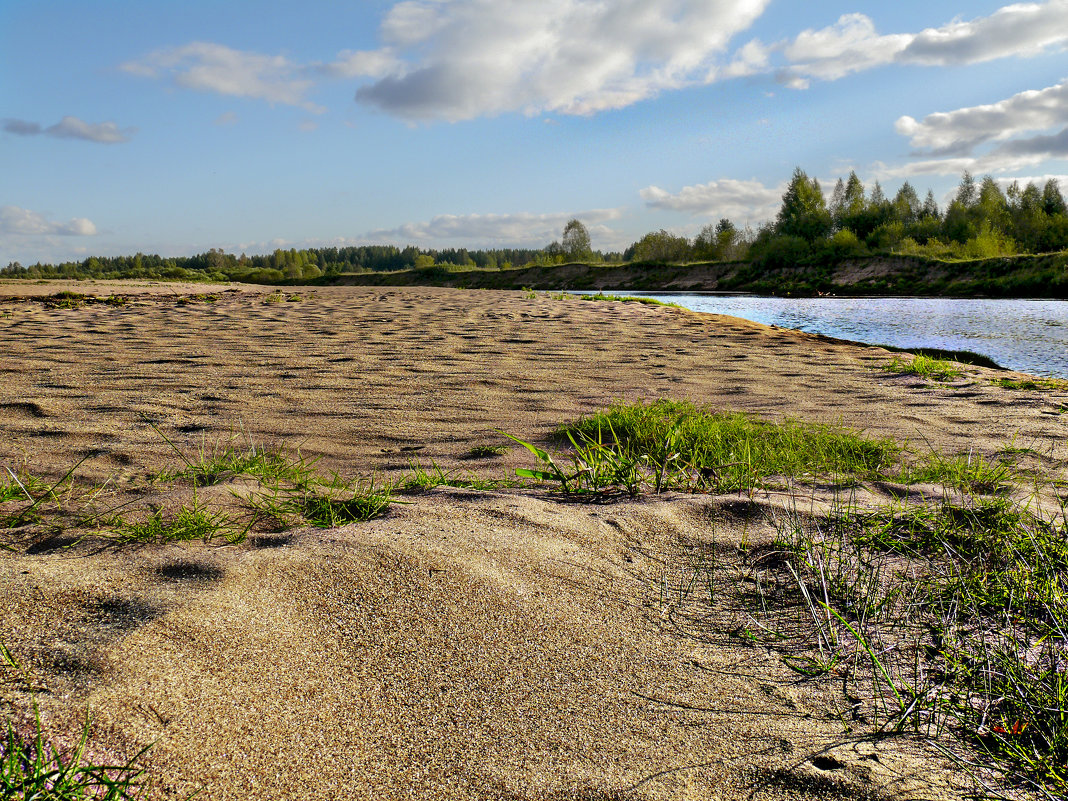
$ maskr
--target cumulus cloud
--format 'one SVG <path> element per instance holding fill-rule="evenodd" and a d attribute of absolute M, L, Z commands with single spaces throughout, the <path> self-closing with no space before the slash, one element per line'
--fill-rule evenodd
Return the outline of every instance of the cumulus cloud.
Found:
<path fill-rule="evenodd" d="M 5 132 L 25 136 L 45 135 L 60 138 L 77 139 L 105 144 L 126 143 L 137 130 L 133 128 L 120 129 L 115 122 L 88 123 L 74 116 L 65 116 L 56 124 L 44 127 L 34 122 L 9 118 L 2 120 L 0 124 Z"/>
<path fill-rule="evenodd" d="M 1063 47 L 1068 41 L 1068 0 L 1049 0 L 1044 3 L 1022 3 L 1005 6 L 989 16 L 970 21 L 955 21 L 939 28 L 927 29 L 916 35 L 902 53 L 900 61 L 930 65 L 969 64 L 1015 55 L 1035 55 L 1051 47 Z"/>
<path fill-rule="evenodd" d="M 37 235 L 92 236 L 97 234 L 96 226 L 87 218 L 73 218 L 66 222 L 51 221 L 42 214 L 15 206 L 0 206 L 0 233 L 7 234 L 32 236 Z"/>
<path fill-rule="evenodd" d="M 998 147 L 991 155 L 1011 158 L 1015 157 L 1025 159 L 1029 163 L 1035 163 L 1049 159 L 1059 159 L 1068 158 L 1068 127 L 1058 133 L 1050 135 L 1039 135 L 1012 140 Z"/>
<path fill-rule="evenodd" d="M 787 86 L 793 84 L 792 88 L 808 88 L 797 85 L 804 81 L 804 76 L 825 80 L 837 80 L 851 73 L 868 69 L 891 61 L 912 40 L 908 34 L 881 36 L 877 34 L 873 21 L 862 13 L 842 15 L 834 25 L 818 30 L 808 29 L 799 34 L 794 41 L 785 45 L 783 52 L 793 65 L 788 72 Z"/>
<path fill-rule="evenodd" d="M 583 115 L 627 106 L 663 91 L 705 81 L 733 36 L 747 29 L 764 10 L 770 0 L 675 0 L 669 7 L 640 0 L 618 0 L 612 4 L 587 0 L 450 0 L 410 0 L 396 4 L 385 17 L 380 32 L 385 45 L 382 54 L 398 58 L 397 67 L 378 80 L 357 90 L 357 100 L 404 118 L 457 120 L 512 111 L 530 113 L 552 112 Z M 740 66 L 760 55 L 752 49 L 740 56 Z"/>
<path fill-rule="evenodd" d="M 614 233 L 604 224 L 621 216 L 619 209 L 597 209 L 576 213 L 559 213 L 537 214 L 530 213 L 500 214 L 439 215 L 428 221 L 408 223 L 392 229 L 381 229 L 368 232 L 363 238 L 368 241 L 391 242 L 402 244 L 425 244 L 429 246 L 439 246 L 457 243 L 466 247 L 542 247 L 551 241 L 559 239 L 567 222 L 573 218 L 581 219 L 595 239 L 598 233 L 609 234 Z"/>
<path fill-rule="evenodd" d="M 833 25 L 820 29 L 806 29 L 791 42 L 780 42 L 770 49 L 781 51 L 790 64 L 781 71 L 781 81 L 792 88 L 807 88 L 810 79 L 836 80 L 852 73 L 891 63 L 939 66 L 970 64 L 1012 56 L 1028 57 L 1068 45 L 1068 0 L 1047 0 L 1047 2 L 1008 5 L 987 16 L 968 21 L 955 20 L 940 27 L 926 29 L 918 33 L 880 35 L 869 17 L 859 13 L 844 14 Z"/>
<path fill-rule="evenodd" d="M 978 145 L 993 141 L 1003 141 L 1028 131 L 1039 131 L 1068 124 L 1068 79 L 1058 84 L 1039 90 L 1026 91 L 992 104 L 969 107 L 929 115 L 920 122 L 909 116 L 902 116 L 894 125 L 898 133 L 908 137 L 913 147 L 940 154 L 956 154 L 969 153 Z"/>
<path fill-rule="evenodd" d="M 307 95 L 314 86 L 307 69 L 283 56 L 274 56 L 237 50 L 213 42 L 193 42 L 183 46 L 158 50 L 138 61 L 128 62 L 120 67 L 130 74 L 153 78 L 169 77 L 178 87 L 262 100 L 272 103 L 297 106 L 309 111 L 322 111 L 320 107 L 307 99 Z"/>
<path fill-rule="evenodd" d="M 886 178 L 922 174 L 951 174 L 963 171 L 998 173 L 1019 171 L 1047 160 L 1068 158 L 1068 78 L 1060 83 L 1040 90 L 1025 91 L 994 103 L 932 114 L 919 121 L 911 117 L 901 117 L 894 126 L 898 133 L 909 138 L 918 159 L 908 164 L 892 168 L 877 164 L 878 173 Z"/>
<path fill-rule="evenodd" d="M 688 186 L 673 194 L 656 186 L 649 186 L 639 192 L 648 207 L 684 212 L 694 215 L 717 218 L 763 220 L 774 217 L 780 205 L 784 187 L 769 188 L 754 180 L 719 179 L 703 184 Z"/>

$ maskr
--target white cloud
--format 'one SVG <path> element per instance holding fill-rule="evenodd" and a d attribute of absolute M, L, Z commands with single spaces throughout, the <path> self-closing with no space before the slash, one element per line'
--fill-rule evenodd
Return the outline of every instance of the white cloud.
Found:
<path fill-rule="evenodd" d="M 937 28 L 929 28 L 917 33 L 880 35 L 869 17 L 859 13 L 844 14 L 833 25 L 820 29 L 806 29 L 791 42 L 781 42 L 770 48 L 782 52 L 789 64 L 781 75 L 781 82 L 793 88 L 807 88 L 809 78 L 836 80 L 852 73 L 891 63 L 939 66 L 977 63 L 1011 56 L 1028 57 L 1068 45 L 1068 0 L 1048 0 L 1044 3 L 1013 4 L 1003 7 L 989 16 L 967 21 L 953 21 Z"/>
<path fill-rule="evenodd" d="M 323 73 L 329 76 L 341 78 L 348 78 L 367 77 L 378 78 L 402 68 L 402 64 L 389 48 L 377 51 L 341 51 L 333 62 L 318 65 L 318 69 Z"/>
<path fill-rule="evenodd" d="M 152 78 L 168 76 L 180 87 L 229 95 L 264 100 L 268 102 L 295 106 L 315 112 L 324 110 L 305 97 L 315 85 L 306 69 L 282 56 L 273 56 L 232 49 L 223 45 L 209 42 L 193 42 L 180 47 L 157 50 L 139 61 L 124 63 L 121 68 L 131 74 Z"/>
<path fill-rule="evenodd" d="M 1053 47 L 1064 47 L 1068 40 L 1068 0 L 1049 0 L 1044 3 L 1022 3 L 1005 6 L 989 16 L 969 21 L 955 21 L 939 28 L 927 29 L 916 35 L 900 57 L 900 61 L 929 65 L 970 64 L 1008 56 L 1031 56 Z"/>
<path fill-rule="evenodd" d="M 902 116 L 895 125 L 897 133 L 909 137 L 911 146 L 943 154 L 961 154 L 971 152 L 976 146 L 992 141 L 1003 141 L 1027 131 L 1040 131 L 1068 124 L 1068 79 L 1058 84 L 1039 90 L 1026 91 L 992 104 L 969 107 L 929 115 L 920 122 L 909 116 Z"/>
<path fill-rule="evenodd" d="M 357 92 L 357 100 L 404 118 L 457 120 L 506 112 L 584 114 L 624 107 L 663 91 L 705 81 L 715 72 L 714 62 L 734 35 L 748 28 L 764 10 L 770 0 L 676 0 L 668 6 L 643 0 L 618 0 L 608 3 L 586 0 L 409 0 L 394 5 L 382 24 L 383 53 L 402 59 L 403 66 Z M 760 57 L 757 48 L 739 55 L 737 71 Z"/>
<path fill-rule="evenodd" d="M 228 111 L 219 115 L 214 121 L 214 125 L 225 127 L 235 125 L 238 121 L 238 115 L 232 111 Z"/>
<path fill-rule="evenodd" d="M 719 179 L 703 184 L 685 187 L 674 195 L 656 186 L 649 186 L 639 192 L 647 206 L 709 217 L 758 222 L 775 217 L 780 205 L 784 187 L 769 188 L 754 180 Z"/>
<path fill-rule="evenodd" d="M 908 34 L 881 36 L 877 34 L 872 20 L 861 13 L 842 15 L 834 25 L 819 30 L 807 29 L 783 48 L 784 55 L 793 63 L 786 85 L 797 88 L 797 76 L 803 75 L 824 80 L 836 80 L 854 72 L 865 70 L 891 61 L 912 40 Z"/>
<path fill-rule="evenodd" d="M 9 133 L 26 136 L 44 135 L 53 137 L 77 139 L 99 143 L 110 144 L 127 142 L 137 130 L 132 128 L 120 129 L 115 122 L 89 123 L 70 115 L 63 117 L 60 122 L 46 128 L 34 122 L 8 118 L 1 121 L 3 130 Z"/>
<path fill-rule="evenodd" d="M 744 77 L 765 72 L 769 66 L 770 48 L 758 40 L 751 40 L 738 50 L 731 61 L 723 66 L 714 66 L 710 71 L 707 77 L 708 82 L 733 78 Z"/>
<path fill-rule="evenodd" d="M 67 222 L 50 221 L 40 213 L 14 206 L 9 205 L 0 207 L 0 233 L 24 236 L 59 235 L 64 236 L 92 236 L 97 234 L 96 226 L 87 218 L 73 218 Z"/>
<path fill-rule="evenodd" d="M 898 133 L 909 138 L 914 148 L 927 148 L 912 155 L 928 157 L 894 168 L 879 163 L 875 169 L 881 176 L 894 177 L 922 174 L 953 174 L 968 170 L 974 173 L 996 173 L 1017 172 L 1051 159 L 1068 159 L 1068 79 L 1056 85 L 1039 90 L 1025 91 L 994 103 L 932 114 L 919 121 L 907 116 L 899 119 L 895 126 Z"/>
<path fill-rule="evenodd" d="M 598 234 L 611 235 L 616 233 L 603 224 L 622 216 L 619 209 L 597 209 L 576 213 L 534 214 L 530 213 L 500 214 L 439 215 L 428 221 L 408 223 L 392 229 L 381 229 L 368 232 L 362 239 L 368 241 L 420 245 L 426 247 L 457 245 L 470 248 L 487 247 L 543 247 L 552 241 L 559 239 L 566 224 L 571 218 L 578 218 L 586 225 L 593 239 L 597 239 Z"/>

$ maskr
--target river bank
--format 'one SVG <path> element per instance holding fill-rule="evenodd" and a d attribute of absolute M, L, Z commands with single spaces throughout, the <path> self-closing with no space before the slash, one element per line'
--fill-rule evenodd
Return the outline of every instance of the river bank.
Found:
<path fill-rule="evenodd" d="M 1020 256 L 961 262 L 943 262 L 919 257 L 899 256 L 858 257 L 829 263 L 770 268 L 745 262 L 732 262 L 673 265 L 631 263 L 619 265 L 570 264 L 497 270 L 462 269 L 443 265 L 384 273 L 345 274 L 322 281 L 344 285 L 387 286 L 438 286 L 472 288 L 563 290 L 698 291 L 746 292 L 779 296 L 813 296 L 818 294 L 948 297 L 1068 298 L 1068 253 Z"/>

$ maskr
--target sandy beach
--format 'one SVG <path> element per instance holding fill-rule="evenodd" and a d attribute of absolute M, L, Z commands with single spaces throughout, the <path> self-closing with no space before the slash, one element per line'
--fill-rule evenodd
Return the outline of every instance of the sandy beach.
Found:
<path fill-rule="evenodd" d="M 105 758 L 126 759 L 144 748 L 152 797 L 213 799 L 661 799 L 958 798 L 970 785 L 958 769 L 911 738 L 870 739 L 845 728 L 837 685 L 801 681 L 774 653 L 729 636 L 739 614 L 727 604 L 665 600 L 664 588 L 682 582 L 695 551 L 736 552 L 741 542 L 770 537 L 768 519 L 792 500 L 782 495 L 665 494 L 598 504 L 566 503 L 543 486 L 483 491 L 443 487 L 399 498 L 385 517 L 328 529 L 305 527 L 224 546 L 201 542 L 113 547 L 14 537 L 0 556 L 0 637 L 32 675 L 45 730 L 59 739 L 78 732 L 89 710 L 93 747 Z M 228 441 L 281 447 L 315 462 L 319 472 L 396 479 L 416 464 L 503 480 L 533 461 L 500 431 L 546 446 L 555 427 L 614 403 L 671 398 L 766 418 L 841 425 L 950 454 L 996 455 L 1026 445 L 1017 467 L 1065 475 L 1068 392 L 1008 391 L 989 379 L 1013 374 L 966 366 L 964 376 L 942 383 L 883 371 L 889 352 L 726 317 L 633 303 L 583 301 L 512 291 L 423 288 L 214 286 L 96 282 L 0 283 L 0 465 L 57 480 L 76 464 L 76 478 L 131 508 L 163 507 L 190 490 L 150 484 L 150 475 Z M 56 307 L 41 300 L 62 290 L 125 301 Z M 2 696 L 25 717 L 29 693 L 9 682 Z M 201 495 L 231 503 L 239 479 Z M 500 455 L 471 459 L 473 447 L 512 445 Z"/>

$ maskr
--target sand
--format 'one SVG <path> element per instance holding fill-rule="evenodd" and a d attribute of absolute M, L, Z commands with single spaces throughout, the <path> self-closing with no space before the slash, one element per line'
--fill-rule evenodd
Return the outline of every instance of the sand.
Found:
<path fill-rule="evenodd" d="M 603 504 L 566 503 L 543 487 L 478 491 L 441 488 L 405 498 L 381 519 L 329 529 L 303 528 L 226 547 L 202 544 L 108 547 L 22 542 L 0 554 L 0 637 L 31 672 L 46 729 L 61 740 L 91 714 L 94 754 L 124 759 L 144 747 L 152 797 L 179 798 L 200 787 L 199 799 L 286 798 L 430 799 L 955 798 L 969 785 L 966 776 L 914 738 L 873 739 L 844 722 L 839 687 L 799 679 L 773 652 L 730 636 L 739 612 L 724 605 L 665 599 L 663 588 L 679 586 L 696 551 L 736 552 L 742 539 L 771 536 L 765 518 L 789 500 L 769 493 L 750 498 L 671 494 Z M 1067 394 L 1004 390 L 980 367 L 944 384 L 883 372 L 888 352 L 726 317 L 644 305 L 556 299 L 540 293 L 414 288 L 261 288 L 88 282 L 69 284 L 0 283 L 0 464 L 58 478 L 77 462 L 79 480 L 109 482 L 103 494 L 167 505 L 169 488 L 144 489 L 150 471 L 176 466 L 177 456 L 161 432 L 189 455 L 230 440 L 284 445 L 318 461 L 320 471 L 396 477 L 416 462 L 501 479 L 532 460 L 520 447 L 492 459 L 468 459 L 472 447 L 505 443 L 500 430 L 543 444 L 555 426 L 614 402 L 670 397 L 766 417 L 840 424 L 957 453 L 993 456 L 1007 447 L 1031 448 L 1021 466 L 1064 471 Z M 125 294 L 127 304 L 52 308 L 38 299 L 64 288 L 98 297 Z M 24 714 L 29 696 L 13 681 L 2 692 Z M 206 496 L 224 500 L 239 481 Z"/>

